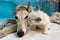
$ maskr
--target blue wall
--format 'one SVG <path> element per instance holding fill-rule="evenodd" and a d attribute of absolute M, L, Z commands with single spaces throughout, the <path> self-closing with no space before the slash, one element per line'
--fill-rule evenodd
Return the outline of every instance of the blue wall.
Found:
<path fill-rule="evenodd" d="M 27 5 L 28 4 L 28 0 L 0 0 L 0 18 L 13 18 L 15 16 L 13 16 L 15 9 L 17 5 Z M 30 0 L 31 4 L 31 6 L 36 7 L 38 5 L 39 5 L 41 10 L 45 12 L 49 15 L 51 16 L 52 13 L 58 11 L 58 6 L 57 6 L 49 1 L 47 0 L 38 0 L 40 1 L 34 0 Z"/>

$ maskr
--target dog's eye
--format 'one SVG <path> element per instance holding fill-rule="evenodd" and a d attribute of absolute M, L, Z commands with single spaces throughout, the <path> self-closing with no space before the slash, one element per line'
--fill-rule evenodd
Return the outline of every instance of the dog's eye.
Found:
<path fill-rule="evenodd" d="M 41 21 L 41 18 L 38 18 L 34 20 L 37 22 Z"/>
<path fill-rule="evenodd" d="M 28 18 L 28 16 L 24 17 L 27 18 Z"/>
<path fill-rule="evenodd" d="M 17 15 L 16 17 L 15 15 L 15 19 L 18 19 Z"/>

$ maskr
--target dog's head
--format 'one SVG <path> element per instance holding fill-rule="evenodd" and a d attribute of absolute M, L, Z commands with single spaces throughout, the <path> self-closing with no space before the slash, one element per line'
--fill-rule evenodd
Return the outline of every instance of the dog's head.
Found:
<path fill-rule="evenodd" d="M 30 2 L 27 7 L 23 6 L 18 6 L 14 15 L 17 22 L 17 34 L 20 38 L 21 37 L 26 33 L 25 21 L 25 17 L 32 11 L 32 7 L 30 6 Z"/>
<path fill-rule="evenodd" d="M 42 19 L 41 19 L 40 15 L 39 11 L 40 13 L 39 7 L 36 7 L 36 9 L 34 11 L 30 12 L 30 14 L 26 16 L 26 20 L 27 18 L 30 22 L 31 21 L 32 24 L 40 23 Z"/>
<path fill-rule="evenodd" d="M 36 7 L 34 11 L 30 12 L 30 14 L 28 14 L 25 18 L 29 20 L 31 23 L 31 24 L 36 25 L 44 24 L 45 22 L 49 21 L 49 17 L 50 16 L 46 15 L 47 14 L 42 11 L 40 11 L 39 7 Z"/>

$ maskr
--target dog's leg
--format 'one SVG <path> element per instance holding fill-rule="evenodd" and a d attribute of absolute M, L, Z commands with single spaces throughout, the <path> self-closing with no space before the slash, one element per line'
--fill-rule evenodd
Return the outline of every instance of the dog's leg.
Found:
<path fill-rule="evenodd" d="M 0 38 L 4 37 L 11 33 L 13 33 L 17 31 L 17 25 L 15 24 L 7 28 L 0 31 Z"/>
<path fill-rule="evenodd" d="M 6 20 L 1 26 L 0 24 L 0 29 L 3 29 L 9 22 L 9 20 Z"/>
<path fill-rule="evenodd" d="M 46 35 L 48 34 L 48 28 L 46 28 L 48 27 L 44 28 L 42 33 Z"/>
<path fill-rule="evenodd" d="M 42 28 L 41 31 L 43 34 L 47 35 L 50 28 L 50 25 L 48 24 L 46 25 L 41 25 L 40 28 Z"/>
<path fill-rule="evenodd" d="M 16 24 L 16 21 L 14 20 L 7 20 L 1 25 L 0 26 L 0 30 L 4 28 L 8 23 L 11 23 Z"/>

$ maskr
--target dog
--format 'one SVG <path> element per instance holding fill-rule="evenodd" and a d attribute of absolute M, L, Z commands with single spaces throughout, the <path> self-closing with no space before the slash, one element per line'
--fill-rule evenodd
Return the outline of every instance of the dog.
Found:
<path fill-rule="evenodd" d="M 43 34 L 47 35 L 48 33 L 48 29 L 50 29 L 50 19 L 48 15 L 42 11 L 41 12 L 39 7 L 36 7 L 34 11 L 31 12 L 24 18 L 30 21 L 31 22 L 30 27 L 33 29 L 30 29 L 35 31 L 37 29 L 41 29 Z"/>
<path fill-rule="evenodd" d="M 15 18 L 14 20 L 9 20 L 11 19 L 6 20 L 3 24 L 0 25 L 0 31 L 1 29 L 0 34 L 0 38 L 2 38 L 8 35 L 9 34 L 16 32 L 17 32 L 17 36 L 20 37 L 22 37 L 25 33 L 26 35 L 27 30 L 28 25 L 29 27 L 29 21 L 25 19 L 26 15 L 28 15 L 32 10 L 32 6 L 31 8 L 30 4 L 29 2 L 27 7 L 23 6 L 17 6 L 16 10 L 14 14 Z M 7 29 L 2 29 L 8 24 L 10 23 L 14 25 L 10 25 L 12 26 L 5 28 Z"/>
<path fill-rule="evenodd" d="M 60 24 L 60 12 L 54 12 L 50 18 L 50 21 L 53 23 Z"/>
<path fill-rule="evenodd" d="M 44 34 L 48 34 L 48 29 L 50 25 L 50 23 L 49 16 L 43 12 L 41 11 L 40 11 L 39 7 L 36 7 L 34 11 L 30 5 L 30 4 L 29 2 L 27 7 L 23 6 L 18 6 L 16 9 L 15 14 L 14 12 L 15 20 L 10 20 L 10 19 L 5 21 L 1 26 L 0 24 L 0 30 L 1 28 L 0 34 L 0 38 L 7 36 L 7 35 L 12 33 L 17 32 L 17 36 L 20 37 L 21 37 L 25 34 L 26 34 L 29 28 L 31 28 L 31 30 L 42 29 L 43 30 L 42 33 Z M 13 25 L 5 29 L 2 29 L 9 23 L 13 24 Z"/>

